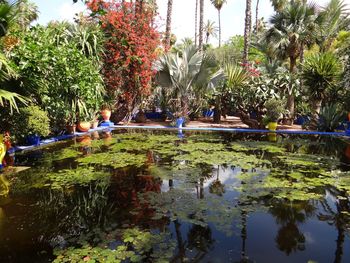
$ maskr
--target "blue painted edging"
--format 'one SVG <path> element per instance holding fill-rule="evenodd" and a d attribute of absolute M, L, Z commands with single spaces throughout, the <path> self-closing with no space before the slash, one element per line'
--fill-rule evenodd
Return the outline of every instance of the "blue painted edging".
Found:
<path fill-rule="evenodd" d="M 39 145 L 21 146 L 17 146 L 13 147 L 7 151 L 8 154 L 12 154 L 16 152 L 28 150 L 31 150 L 39 147 L 48 145 L 61 141 L 74 138 L 75 137 L 79 137 L 90 133 L 96 131 L 100 131 L 109 130 L 111 129 L 106 129 L 106 127 L 98 127 L 100 128 L 92 129 L 91 129 L 87 132 L 77 132 L 73 134 L 67 135 L 62 135 L 55 137 L 43 140 L 42 139 Z"/>
<path fill-rule="evenodd" d="M 206 131 L 218 131 L 233 132 L 254 133 L 267 133 L 288 134 L 313 135 L 317 135 L 338 136 L 347 136 L 346 133 L 342 132 L 327 132 L 307 131 L 303 131 L 283 130 L 279 130 L 272 132 L 268 130 L 250 129 L 227 128 L 207 128 L 185 127 L 179 128 L 167 126 L 169 127 L 161 126 L 115 126 L 112 128 L 117 129 L 119 128 L 124 129 L 154 129 L 169 130 L 173 130 Z"/>
<path fill-rule="evenodd" d="M 169 127 L 161 126 L 114 126 L 107 129 L 105 127 L 101 127 L 94 129 L 92 129 L 87 132 L 77 132 L 71 135 L 63 135 L 44 140 L 41 141 L 40 145 L 34 146 L 36 145 L 28 146 L 17 146 L 12 148 L 7 151 L 8 154 L 12 154 L 19 151 L 30 150 L 41 146 L 45 146 L 56 142 L 65 140 L 85 135 L 95 131 L 99 131 L 121 129 L 142 129 L 165 130 L 177 130 L 182 131 L 180 130 L 197 131 L 216 131 L 231 132 L 254 133 L 269 133 L 286 134 L 309 135 L 339 136 L 350 136 L 343 132 L 328 132 L 306 131 L 279 130 L 272 132 L 268 130 L 250 129 L 223 128 L 207 128 L 185 127 L 179 128 L 168 126 Z"/>

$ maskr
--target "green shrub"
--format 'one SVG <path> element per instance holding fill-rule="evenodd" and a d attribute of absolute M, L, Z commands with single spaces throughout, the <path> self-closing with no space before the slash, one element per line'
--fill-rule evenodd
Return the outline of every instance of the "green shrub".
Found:
<path fill-rule="evenodd" d="M 284 111 L 284 105 L 283 101 L 276 99 L 270 99 L 265 103 L 265 107 L 267 111 L 266 116 L 266 121 L 271 122 L 277 122 L 281 117 L 281 115 Z"/>
<path fill-rule="evenodd" d="M 13 123 L 11 129 L 11 134 L 14 135 L 17 140 L 20 140 L 24 138 L 29 135 L 48 136 L 50 133 L 50 121 L 47 112 L 40 109 L 40 107 L 34 105 L 19 109 L 21 110 L 13 116 Z"/>
<path fill-rule="evenodd" d="M 341 123 L 341 122 L 345 120 L 345 116 L 344 112 L 339 110 L 335 104 L 331 104 L 329 105 L 325 105 L 325 106 L 321 108 L 321 110 L 319 114 L 319 118 L 317 126 L 318 131 L 333 132 Z"/>

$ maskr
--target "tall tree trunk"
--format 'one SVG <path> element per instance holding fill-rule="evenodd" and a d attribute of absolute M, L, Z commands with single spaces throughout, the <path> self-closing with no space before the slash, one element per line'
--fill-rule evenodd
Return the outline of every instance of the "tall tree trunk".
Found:
<path fill-rule="evenodd" d="M 221 11 L 222 10 L 218 9 L 218 14 L 219 28 L 219 47 L 221 47 Z"/>
<path fill-rule="evenodd" d="M 136 0 L 135 5 L 135 12 L 140 14 L 142 12 L 143 8 L 143 1 L 145 0 Z"/>
<path fill-rule="evenodd" d="M 287 100 L 287 109 L 289 112 L 291 120 L 291 123 L 289 124 L 293 124 L 294 114 L 295 102 L 295 98 L 293 92 L 293 85 L 296 67 L 296 57 L 292 56 L 290 58 L 290 71 L 291 77 Z"/>
<path fill-rule="evenodd" d="M 195 17 L 195 46 L 199 45 L 198 44 L 198 0 L 196 0 L 196 4 Z"/>
<path fill-rule="evenodd" d="M 203 50 L 203 41 L 204 25 L 204 0 L 200 0 L 200 11 L 199 28 L 199 49 L 202 50 Z"/>
<path fill-rule="evenodd" d="M 220 96 L 216 96 L 215 102 L 214 115 L 214 123 L 215 123 L 219 124 L 221 121 L 221 100 Z"/>
<path fill-rule="evenodd" d="M 300 64 L 303 64 L 304 60 L 305 45 L 302 41 L 300 48 Z"/>
<path fill-rule="evenodd" d="M 244 40 L 244 44 L 243 59 L 243 63 L 247 63 L 248 61 L 248 55 L 250 43 L 250 39 L 251 33 L 250 35 L 251 29 L 251 0 L 246 0 L 246 4 L 245 21 Z"/>
<path fill-rule="evenodd" d="M 312 109 L 311 117 L 310 128 L 316 130 L 318 125 L 319 114 L 321 109 L 323 99 L 315 99 L 315 98 L 311 100 L 311 111 Z"/>
<path fill-rule="evenodd" d="M 181 96 L 181 103 L 180 101 L 181 108 L 180 113 L 182 118 L 183 117 L 188 118 L 189 112 L 189 101 L 188 96 Z"/>
<path fill-rule="evenodd" d="M 259 31 L 259 0 L 257 0 L 256 7 L 256 16 L 255 20 L 256 18 L 255 23 L 255 32 L 258 33 Z"/>
<path fill-rule="evenodd" d="M 165 50 L 168 51 L 170 47 L 171 39 L 171 28 L 172 12 L 173 0 L 168 0 L 168 4 L 166 25 L 165 42 Z"/>

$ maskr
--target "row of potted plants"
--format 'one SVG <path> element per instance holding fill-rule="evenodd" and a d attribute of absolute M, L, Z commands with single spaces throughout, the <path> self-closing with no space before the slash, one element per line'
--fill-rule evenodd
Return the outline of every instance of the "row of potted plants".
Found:
<path fill-rule="evenodd" d="M 68 123 L 66 127 L 66 129 L 67 133 L 71 134 L 76 132 L 76 130 L 80 131 L 81 132 L 86 132 L 90 130 L 88 129 L 95 129 L 99 126 L 98 114 L 94 112 L 90 112 L 90 115 L 86 118 L 87 120 L 82 119 L 75 123 Z M 104 122 L 109 121 L 109 120 L 111 116 L 111 110 L 107 109 L 104 109 L 100 112 Z"/>

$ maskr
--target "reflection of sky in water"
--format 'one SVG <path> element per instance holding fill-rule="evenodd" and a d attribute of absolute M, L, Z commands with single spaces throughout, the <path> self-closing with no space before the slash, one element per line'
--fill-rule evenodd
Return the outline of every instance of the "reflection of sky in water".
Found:
<path fill-rule="evenodd" d="M 142 227 L 154 227 L 153 231 L 171 230 L 171 237 L 174 241 L 179 242 L 178 235 L 180 234 L 187 262 L 194 262 L 193 258 L 199 258 L 198 262 L 210 262 L 214 263 L 229 262 L 239 262 L 243 250 L 249 262 L 307 262 L 311 260 L 318 262 L 334 262 L 338 237 L 339 233 L 334 218 L 320 219 L 322 213 L 326 213 L 320 201 L 309 200 L 300 202 L 282 199 L 273 198 L 273 194 L 260 195 L 262 191 L 259 187 L 259 183 L 266 183 L 264 179 L 270 172 L 260 166 L 260 161 L 256 165 L 261 169 L 247 170 L 241 169 L 237 161 L 237 166 L 214 166 L 208 169 L 208 165 L 199 165 L 194 168 L 187 161 L 177 160 L 173 163 L 170 158 L 162 159 L 160 154 L 155 154 L 150 170 L 122 170 L 123 174 L 114 181 L 109 190 L 105 192 L 106 208 L 121 205 L 121 210 L 117 213 L 122 215 L 125 222 L 133 221 L 133 217 L 127 213 L 127 209 L 122 202 L 118 204 L 123 195 L 115 195 L 122 192 L 126 195 L 125 200 L 137 204 L 137 198 L 133 197 L 129 200 L 129 193 L 158 192 L 158 180 L 153 181 L 157 186 L 150 184 L 149 175 L 162 178 L 161 190 L 164 194 L 166 202 L 171 203 L 175 201 L 176 206 L 161 212 L 168 216 L 178 214 L 171 220 L 166 219 L 152 222 L 147 222 L 152 215 L 148 206 L 141 203 L 135 222 Z M 1 235 L 3 231 L 9 229 L 8 221 L 1 220 L 5 215 L 11 217 L 10 226 L 16 226 L 16 221 L 12 219 L 18 216 L 26 223 L 35 216 L 19 215 L 14 214 L 10 206 L 4 206 L 0 209 L 0 262 L 1 260 L 1 243 L 6 244 L 6 236 Z M 329 207 L 335 214 L 339 214 L 337 193 L 325 188 L 316 189 L 319 194 L 324 195 Z M 350 254 L 350 239 L 346 233 L 343 242 L 343 262 L 349 262 Z M 305 203 L 316 209 L 304 218 L 300 219 L 306 212 Z M 242 225 L 246 233 L 244 250 L 243 248 Z M 263 156 L 270 160 L 278 154 L 271 153 Z M 15 204 L 23 203 L 21 197 L 15 196 Z M 172 185 L 174 192 L 170 189 L 169 178 L 173 178 Z M 119 223 L 114 214 L 110 221 Z M 20 214 L 24 209 L 23 205 L 18 205 Z M 13 231 L 7 231 L 8 236 L 13 238 Z M 252 154 L 260 155 L 261 148 Z M 298 171 L 297 167 L 291 167 L 290 171 Z M 283 176 L 283 168 L 276 176 Z M 243 208 L 249 211 L 245 214 L 241 213 Z M 194 217 L 195 212 L 199 212 L 198 217 Z M 35 222 L 43 223 L 41 218 Z M 29 227 L 20 221 L 22 226 Z M 70 208 L 66 214 L 70 216 Z M 236 188 L 243 188 L 239 192 Z M 28 210 L 38 208 L 34 206 Z M 85 215 L 83 219 L 90 218 Z M 96 224 L 92 219 L 94 228 Z M 243 168 L 245 163 L 240 163 Z M 347 211 L 345 206 L 342 211 Z M 115 242 L 114 246 L 121 243 Z"/>
<path fill-rule="evenodd" d="M 245 249 L 244 253 L 249 262 L 271 262 L 272 257 L 275 262 L 303 262 L 306 257 L 316 262 L 333 262 L 336 249 L 334 242 L 337 238 L 333 225 L 326 222 L 322 222 L 318 219 L 316 214 L 309 218 L 304 222 L 291 222 L 292 226 L 288 226 L 288 221 L 283 223 L 275 221 L 278 220 L 268 212 L 250 212 L 246 217 L 247 222 L 246 229 L 247 233 Z M 232 234 L 218 230 L 215 224 L 208 222 L 208 227 L 211 233 L 212 244 L 209 246 L 208 251 L 204 252 L 192 247 L 188 248 L 188 236 L 194 225 L 186 222 L 180 221 L 180 230 L 185 246 L 186 256 L 191 259 L 201 257 L 201 262 L 211 262 L 215 263 L 230 262 L 238 262 L 241 260 L 243 240 L 241 234 L 242 229 L 236 224 L 240 224 L 240 218 L 236 218 L 231 225 Z M 204 196 L 204 200 L 214 194 L 210 192 L 210 187 L 218 178 L 222 185 L 224 185 L 225 192 L 221 198 L 233 203 L 239 198 L 239 192 L 234 189 L 242 186 L 242 176 L 247 175 L 248 180 L 256 181 L 268 174 L 268 172 L 259 170 L 243 170 L 239 167 L 219 166 L 213 168 L 211 178 L 206 177 L 203 182 Z M 291 251 L 286 258 L 287 252 L 281 250 L 282 245 L 278 240 L 279 232 L 285 233 L 284 240 L 288 246 L 288 239 L 296 239 L 294 231 L 299 231 L 304 240 L 300 244 L 290 248 Z M 332 193 L 326 190 L 325 195 L 325 199 L 329 201 L 330 208 L 336 211 L 336 204 L 337 200 Z M 200 182 L 197 183 L 193 182 L 192 187 L 185 190 L 198 196 Z M 175 174 L 172 188 L 183 187 L 183 183 L 181 179 L 177 181 Z M 163 180 L 162 191 L 166 192 L 170 190 L 168 180 Z M 350 258 L 350 250 L 344 249 L 343 258 Z M 350 241 L 347 237 L 344 243 L 344 248 L 350 245 Z M 170 228 L 173 233 L 177 232 L 172 222 Z M 313 205 L 321 210 L 321 203 L 317 202 Z M 329 247 L 333 247 L 334 253 L 329 253 Z M 288 234 L 293 235 L 288 238 Z"/>

